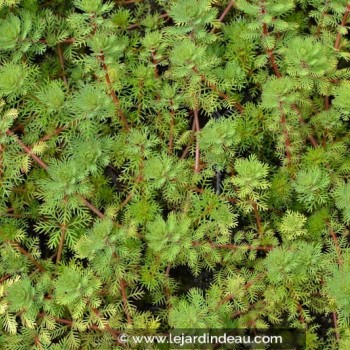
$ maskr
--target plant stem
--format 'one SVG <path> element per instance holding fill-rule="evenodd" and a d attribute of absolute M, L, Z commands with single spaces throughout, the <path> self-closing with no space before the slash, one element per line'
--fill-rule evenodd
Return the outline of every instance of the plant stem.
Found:
<path fill-rule="evenodd" d="M 333 312 L 333 321 L 335 330 L 335 334 L 338 344 L 340 341 L 340 336 L 338 326 L 337 314 L 334 310 Z"/>
<path fill-rule="evenodd" d="M 224 19 L 230 10 L 233 6 L 235 2 L 234 0 L 231 0 L 226 7 L 220 16 L 218 20 L 220 21 L 218 22 L 223 22 Z M 212 28 L 211 32 L 209 33 L 213 33 L 212 34 L 216 32 L 217 28 Z"/>
<path fill-rule="evenodd" d="M 196 142 L 195 161 L 195 172 L 198 173 L 199 171 L 200 154 L 199 145 L 199 133 L 200 129 L 199 122 L 198 110 L 196 107 L 194 110 L 194 118 L 196 137 Z"/>
<path fill-rule="evenodd" d="M 24 151 L 36 161 L 43 169 L 48 170 L 48 166 L 36 155 L 33 152 L 32 154 L 32 150 L 21 141 L 12 131 L 8 130 L 7 129 L 6 133 L 9 137 L 10 136 L 14 137 L 16 141 Z"/>
<path fill-rule="evenodd" d="M 192 128 L 191 136 L 188 144 L 183 152 L 183 153 L 180 158 L 182 160 L 184 160 L 186 157 L 189 151 L 194 138 L 195 125 L 195 121 L 193 121 Z"/>
<path fill-rule="evenodd" d="M 4 276 L 0 278 L 0 284 L 7 280 L 7 279 L 11 277 L 11 275 L 9 274 L 8 274 L 4 275 Z"/>
<path fill-rule="evenodd" d="M 334 231 L 329 222 L 327 222 L 327 227 L 328 225 L 329 232 L 333 240 L 335 247 L 337 255 L 338 263 L 339 267 L 341 267 L 343 266 L 343 262 L 341 250 L 337 237 Z"/>
<path fill-rule="evenodd" d="M 216 85 L 208 81 L 204 75 L 199 73 L 194 67 L 194 69 L 195 72 L 200 74 L 200 76 L 203 82 L 205 82 L 211 90 L 215 92 L 222 98 L 227 101 L 229 101 L 229 96 L 218 89 Z M 245 112 L 244 111 L 244 107 L 238 102 L 235 102 L 234 105 L 237 110 L 241 113 Z"/>
<path fill-rule="evenodd" d="M 108 68 L 105 62 L 104 54 L 102 52 L 101 55 L 97 57 L 101 63 L 103 70 L 105 73 L 105 79 L 110 91 L 110 95 L 117 109 L 119 117 L 122 122 L 124 126 L 125 130 L 130 131 L 130 127 L 123 112 L 120 107 L 120 102 L 113 88 L 111 80 L 108 72 Z"/>
<path fill-rule="evenodd" d="M 59 43 L 57 46 L 57 50 L 59 61 L 61 67 L 62 73 L 62 78 L 66 86 L 68 86 L 68 82 L 65 70 L 64 61 L 64 59 L 61 46 Z"/>
<path fill-rule="evenodd" d="M 342 20 L 340 25 L 341 27 L 345 27 L 347 21 L 349 16 L 350 10 L 350 4 L 347 4 Z M 335 50 L 339 51 L 342 36 L 341 32 L 338 32 L 336 38 L 334 46 Z"/>
<path fill-rule="evenodd" d="M 126 315 L 128 324 L 131 325 L 132 323 L 132 319 L 128 309 L 127 295 L 126 290 L 126 283 L 124 279 L 121 279 L 120 282 L 120 286 L 122 295 L 122 299 L 124 307 L 124 311 Z"/>
<path fill-rule="evenodd" d="M 19 252 L 23 255 L 27 257 L 37 268 L 40 272 L 44 272 L 45 270 L 45 268 L 37 261 L 35 259 L 31 254 L 17 243 L 12 241 L 9 241 L 10 244 Z"/>
<path fill-rule="evenodd" d="M 61 233 L 59 245 L 57 253 L 56 262 L 57 265 L 60 262 L 62 254 L 63 248 L 67 226 L 64 224 L 62 224 L 61 227 Z"/>
<path fill-rule="evenodd" d="M 277 65 L 275 61 L 274 53 L 273 49 L 266 51 L 268 55 L 273 69 L 276 76 L 279 78 L 282 76 Z M 268 37 L 269 35 L 268 28 L 266 23 L 263 23 L 262 34 L 264 37 Z M 266 14 L 265 1 L 262 1 L 261 8 L 261 14 L 264 15 Z"/>
<path fill-rule="evenodd" d="M 43 142 L 48 140 L 53 136 L 58 135 L 64 130 L 68 127 L 64 126 L 62 127 L 58 127 L 51 133 L 46 135 L 39 140 L 39 142 Z"/>

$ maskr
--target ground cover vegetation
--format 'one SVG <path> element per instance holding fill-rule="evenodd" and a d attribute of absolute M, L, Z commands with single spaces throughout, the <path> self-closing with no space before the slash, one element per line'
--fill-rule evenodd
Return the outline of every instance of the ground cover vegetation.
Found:
<path fill-rule="evenodd" d="M 168 0 L 146 1 L 58 0 L 0 0 L 0 349 L 27 349 L 119 349 L 118 334 L 126 329 L 165 330 L 172 328 L 252 328 L 291 327 L 306 330 L 307 349 L 350 349 L 350 252 L 349 247 L 350 197 L 349 117 L 350 104 L 348 20 L 350 9 L 349 0 Z"/>

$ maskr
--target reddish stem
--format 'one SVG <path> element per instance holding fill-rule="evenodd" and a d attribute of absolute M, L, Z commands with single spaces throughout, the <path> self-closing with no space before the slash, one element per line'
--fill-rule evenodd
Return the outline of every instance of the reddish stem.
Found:
<path fill-rule="evenodd" d="M 277 65 L 275 61 L 274 52 L 273 50 L 267 50 L 267 53 L 269 57 L 272 67 L 277 78 L 281 78 L 282 76 Z M 268 28 L 266 23 L 263 23 L 262 34 L 265 37 L 269 36 Z M 265 3 L 264 1 L 263 1 L 261 9 L 261 13 L 262 15 L 266 14 Z"/>
<path fill-rule="evenodd" d="M 341 268 L 343 266 L 343 262 L 341 250 L 337 237 L 334 231 L 329 222 L 327 222 L 327 225 L 329 229 L 329 232 L 333 240 L 335 246 L 338 259 L 338 264 Z"/>
<path fill-rule="evenodd" d="M 126 315 L 128 324 L 131 325 L 132 323 L 132 319 L 129 312 L 128 307 L 127 295 L 126 290 L 126 283 L 124 279 L 121 279 L 120 282 L 120 286 L 122 295 L 122 299 L 124 307 L 124 311 Z"/>
<path fill-rule="evenodd" d="M 186 157 L 189 151 L 194 138 L 195 125 L 195 121 L 193 121 L 191 137 L 190 136 L 190 140 L 183 153 L 181 157 L 179 158 L 182 160 L 184 160 Z"/>
<path fill-rule="evenodd" d="M 218 22 L 223 22 L 224 19 L 230 10 L 233 6 L 235 2 L 234 0 L 231 0 L 220 16 L 218 20 L 220 21 Z M 213 33 L 212 34 L 216 32 L 217 28 L 212 28 L 211 32 L 209 33 Z"/>
<path fill-rule="evenodd" d="M 277 77 L 277 78 L 281 78 L 282 76 L 277 65 L 275 61 L 274 55 L 272 50 L 268 50 L 267 52 L 269 56 L 270 61 L 273 68 L 274 72 Z"/>
<path fill-rule="evenodd" d="M 340 26 L 343 27 L 345 27 L 346 23 L 347 22 L 350 11 L 350 4 L 347 4 L 344 15 L 343 16 Z M 336 38 L 334 46 L 335 50 L 339 51 L 342 36 L 343 35 L 339 32 L 338 31 Z"/>
<path fill-rule="evenodd" d="M 19 138 L 15 137 L 15 134 L 10 130 L 7 130 L 6 133 L 9 136 L 14 136 L 16 141 L 26 153 L 34 159 L 43 169 L 48 170 L 48 166 L 36 155 L 33 152 L 32 154 L 32 150 L 23 143 Z"/>
<path fill-rule="evenodd" d="M 264 275 L 263 273 L 257 276 L 255 282 L 254 279 L 246 283 L 243 287 L 246 289 L 248 289 L 263 277 L 264 277 Z M 234 295 L 230 293 L 219 302 L 219 306 L 227 302 L 228 302 L 234 298 Z"/>
<path fill-rule="evenodd" d="M 99 60 L 101 63 L 103 70 L 105 73 L 105 79 L 110 91 L 110 95 L 117 109 L 119 117 L 123 124 L 125 129 L 130 132 L 130 127 L 123 112 L 120 107 L 120 102 L 113 88 L 111 80 L 108 72 L 108 68 L 105 62 L 104 54 L 100 54 L 102 55 L 98 56 Z"/>
<path fill-rule="evenodd" d="M 11 277 L 11 275 L 9 274 L 8 274 L 4 275 L 4 276 L 0 278 L 0 284 L 7 280 L 7 279 Z"/>
<path fill-rule="evenodd" d="M 64 244 L 65 236 L 67 228 L 68 227 L 64 224 L 62 224 L 61 229 L 61 235 L 59 244 L 57 254 L 56 260 L 56 264 L 58 264 L 60 262 L 62 254 Z"/>
<path fill-rule="evenodd" d="M 85 198 L 81 197 L 82 200 L 84 204 L 85 205 L 93 212 L 99 217 L 103 219 L 104 217 L 105 219 L 105 215 L 99 210 L 94 206 L 87 200 Z"/>
<path fill-rule="evenodd" d="M 306 124 L 305 121 L 302 116 L 301 113 L 296 104 L 293 104 L 292 107 L 297 113 L 298 117 L 299 115 L 299 120 L 301 124 L 305 125 Z M 317 147 L 318 145 L 317 141 L 315 139 L 312 135 L 309 135 L 307 136 L 309 140 L 314 147 Z"/>
<path fill-rule="evenodd" d="M 31 254 L 17 243 L 12 241 L 9 241 L 10 244 L 14 246 L 14 248 L 29 259 L 37 268 L 40 272 L 44 272 L 45 270 L 45 268 L 37 261 L 34 258 Z"/>
<path fill-rule="evenodd" d="M 340 341 L 340 336 L 338 326 L 337 314 L 334 310 L 333 312 L 333 321 L 335 330 L 335 334 L 338 344 Z"/>
<path fill-rule="evenodd" d="M 62 44 L 71 44 L 75 42 L 75 38 L 68 38 L 63 40 L 59 43 Z M 42 43 L 47 44 L 47 40 L 45 39 L 39 39 L 39 42 Z"/>
<path fill-rule="evenodd" d="M 299 316 L 299 320 L 302 324 L 306 324 L 304 323 L 306 322 L 304 317 L 303 314 L 303 309 L 300 303 L 298 303 L 298 307 L 297 305 Z"/>
<path fill-rule="evenodd" d="M 68 86 L 68 82 L 65 70 L 64 61 L 64 59 L 61 46 L 59 43 L 57 46 L 57 50 L 59 61 L 61 67 L 62 73 L 62 78 L 66 86 Z"/>
<path fill-rule="evenodd" d="M 54 130 L 51 134 L 48 134 L 41 138 L 39 141 L 43 142 L 48 140 L 53 136 L 60 134 L 60 133 L 68 127 L 64 126 L 63 127 L 59 127 Z"/>
<path fill-rule="evenodd" d="M 216 85 L 210 82 L 206 79 L 204 75 L 201 75 L 201 79 L 208 85 L 211 90 L 215 92 L 221 97 L 225 100 L 227 101 L 229 100 L 229 96 L 218 89 Z M 239 102 L 235 102 L 234 105 L 239 112 L 242 113 L 244 112 L 244 108 Z"/>
<path fill-rule="evenodd" d="M 233 6 L 234 4 L 234 0 L 231 0 L 219 18 L 219 21 L 222 22 L 230 10 Z"/>

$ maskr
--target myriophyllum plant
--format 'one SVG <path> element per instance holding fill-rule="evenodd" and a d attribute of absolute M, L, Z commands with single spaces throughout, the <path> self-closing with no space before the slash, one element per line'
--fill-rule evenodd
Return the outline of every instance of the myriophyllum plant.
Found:
<path fill-rule="evenodd" d="M 166 332 L 174 328 L 296 328 L 306 332 L 306 349 L 350 349 L 350 254 L 349 245 L 350 199 L 350 160 L 349 153 L 350 77 L 348 27 L 350 3 L 346 1 L 272 0 L 173 0 L 169 1 L 117 0 L 113 2 L 98 0 L 0 0 L 0 348 L 6 350 L 35 349 L 66 350 L 123 348 L 117 336 L 124 331 Z"/>

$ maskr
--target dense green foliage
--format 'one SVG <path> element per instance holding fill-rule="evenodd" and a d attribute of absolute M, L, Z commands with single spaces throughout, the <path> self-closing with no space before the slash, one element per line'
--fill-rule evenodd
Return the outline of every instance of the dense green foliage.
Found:
<path fill-rule="evenodd" d="M 140 1 L 64 0 L 0 0 L 0 348 L 5 350 L 34 349 L 66 350 L 85 349 L 119 349 L 117 335 L 125 329 L 163 330 L 188 327 L 238 328 L 293 327 L 307 330 L 307 349 L 350 349 L 350 251 L 349 247 L 350 197 L 349 117 L 350 113 L 350 45 L 346 31 L 350 7 L 348 0 L 174 0 Z M 189 268 L 194 278 L 205 275 L 212 276 L 208 284 L 186 286 L 178 276 Z"/>

